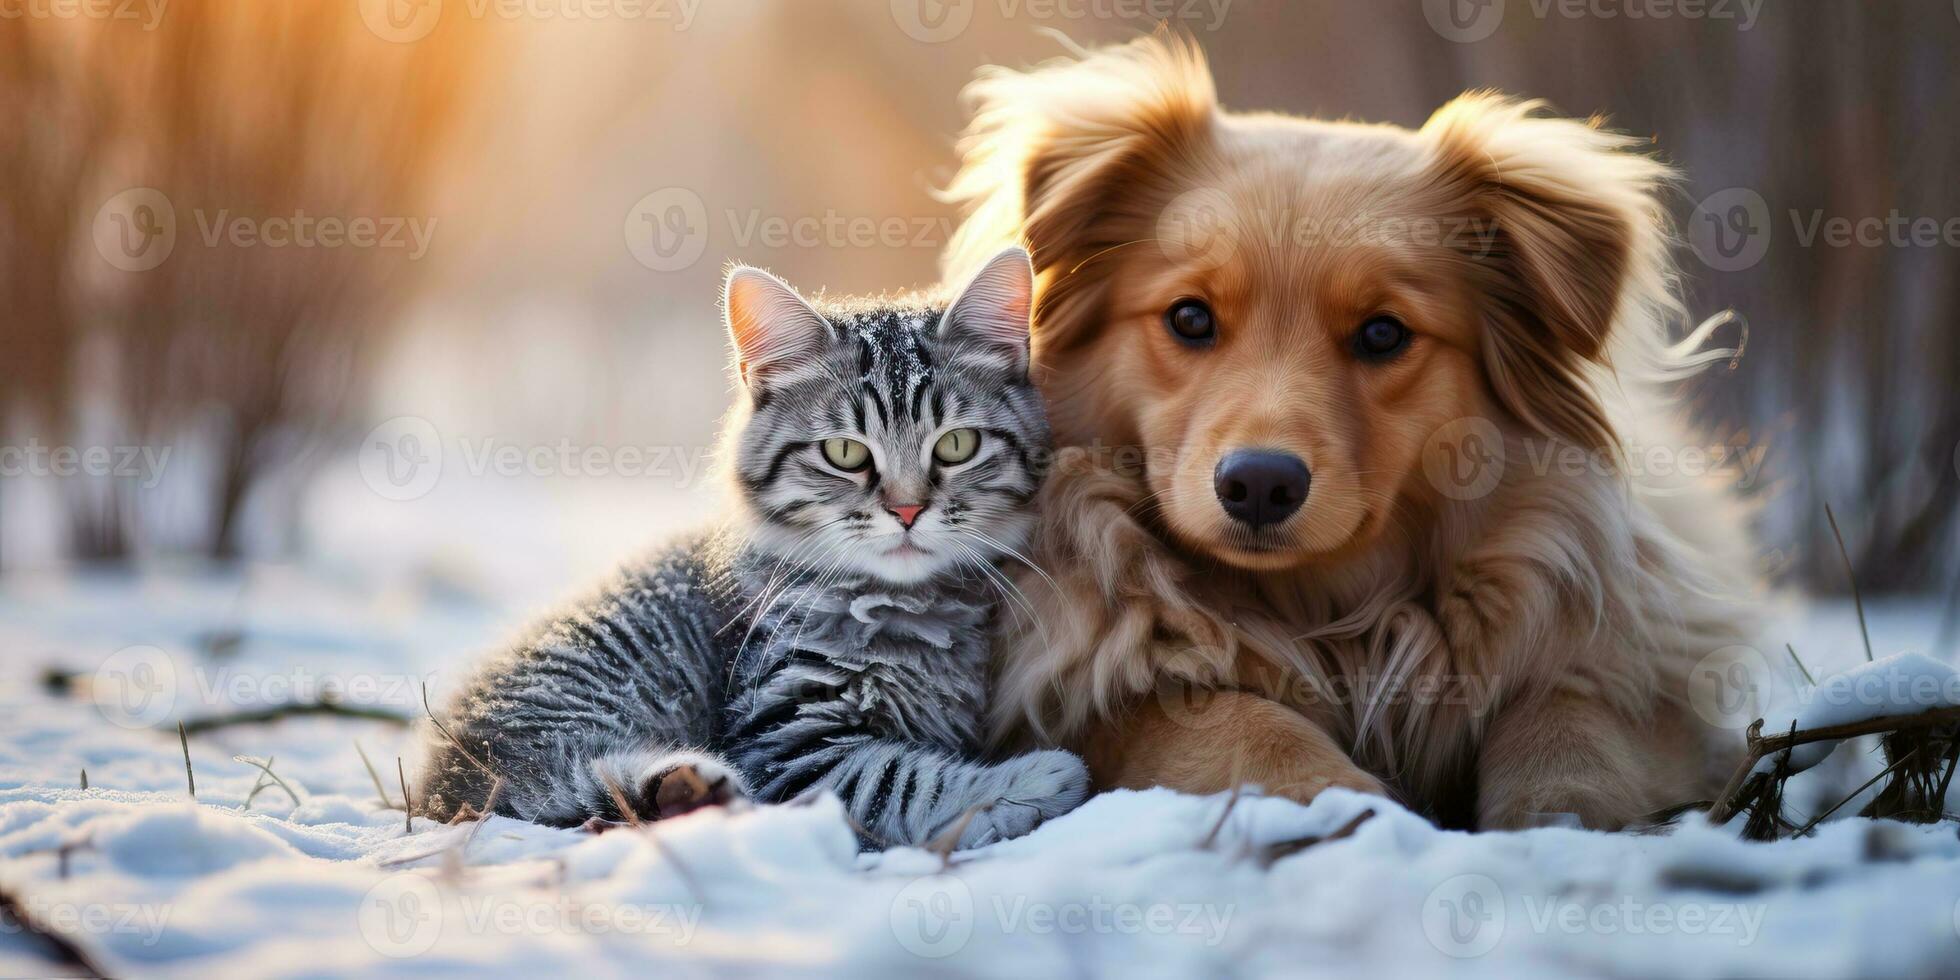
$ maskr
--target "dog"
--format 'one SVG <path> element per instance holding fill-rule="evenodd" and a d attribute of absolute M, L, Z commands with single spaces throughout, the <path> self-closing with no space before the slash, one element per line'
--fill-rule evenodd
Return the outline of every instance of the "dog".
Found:
<path fill-rule="evenodd" d="M 1415 129 L 1222 110 L 1203 55 L 1189 39 L 1162 33 L 1026 70 L 985 69 L 965 92 L 973 111 L 949 194 L 965 215 L 945 259 L 952 278 L 1007 243 L 1024 242 L 1037 268 L 1034 358 L 1058 444 L 1022 611 L 1003 627 L 993 728 L 999 743 L 1035 741 L 1081 750 L 1102 788 L 1162 786 L 1203 794 L 1249 783 L 1305 803 L 1329 786 L 1387 795 L 1447 826 L 1500 829 L 1554 822 L 1623 829 L 1668 806 L 1712 797 L 1740 754 L 1741 739 L 1694 707 L 1696 677 L 1751 634 L 1757 559 L 1741 503 L 1691 467 L 1632 466 L 1634 451 L 1689 452 L 1699 443 L 1672 398 L 1678 380 L 1736 353 L 1710 346 L 1715 319 L 1670 342 L 1684 320 L 1665 202 L 1676 176 L 1625 135 L 1490 92 L 1463 94 Z"/>

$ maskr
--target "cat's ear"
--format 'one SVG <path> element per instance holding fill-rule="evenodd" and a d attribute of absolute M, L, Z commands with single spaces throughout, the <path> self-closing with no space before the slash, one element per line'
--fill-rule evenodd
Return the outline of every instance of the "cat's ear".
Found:
<path fill-rule="evenodd" d="M 829 323 L 789 284 L 762 269 L 737 265 L 729 271 L 724 286 L 724 308 L 727 327 L 734 349 L 739 374 L 744 384 L 754 390 L 793 373 L 796 368 L 816 363 L 829 342 Z"/>
<path fill-rule="evenodd" d="M 993 256 L 960 291 L 943 316 L 938 329 L 941 340 L 958 346 L 964 354 L 997 360 L 1015 371 L 1025 372 L 1029 366 L 1033 272 L 1029 254 L 1020 247 L 1011 247 Z"/>

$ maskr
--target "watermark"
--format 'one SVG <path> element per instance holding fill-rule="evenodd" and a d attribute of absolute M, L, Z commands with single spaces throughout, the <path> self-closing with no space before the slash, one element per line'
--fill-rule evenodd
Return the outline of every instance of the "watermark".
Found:
<path fill-rule="evenodd" d="M 410 958 L 429 952 L 443 937 L 576 935 L 581 936 L 623 935 L 656 939 L 673 947 L 690 944 L 698 928 L 703 909 L 700 904 L 587 902 L 560 891 L 540 896 L 470 894 L 456 891 L 424 874 L 404 871 L 387 877 L 365 892 L 356 912 L 359 933 L 373 950 L 391 958 Z"/>
<path fill-rule="evenodd" d="M 410 262 L 426 256 L 438 226 L 438 218 L 352 216 L 348 217 L 311 215 L 300 209 L 291 214 L 266 217 L 236 214 L 225 208 L 211 213 L 199 208 L 194 214 L 201 243 L 207 248 L 227 244 L 236 248 L 358 249 L 406 252 Z"/>
<path fill-rule="evenodd" d="M 1424 17 L 1439 36 L 1456 43 L 1472 43 L 1488 39 L 1498 30 L 1511 10 L 1541 21 L 1553 19 L 1635 21 L 1697 20 L 1734 23 L 1736 31 L 1750 31 L 1756 24 L 1766 0 L 1423 0 Z"/>
<path fill-rule="evenodd" d="M 399 416 L 379 424 L 364 437 L 357 451 L 357 464 L 363 480 L 372 491 L 386 499 L 401 502 L 418 499 L 436 488 L 447 463 L 453 460 L 464 474 L 474 478 L 618 478 L 657 481 L 681 490 L 696 485 L 709 470 L 711 447 L 698 445 L 607 445 L 578 443 L 568 439 L 536 443 L 508 442 L 493 436 L 457 438 L 451 446 L 431 422 L 416 416 Z"/>
<path fill-rule="evenodd" d="M 1763 444 L 1734 443 L 1680 444 L 1625 442 L 1614 446 L 1589 448 L 1534 436 L 1507 441 L 1493 420 L 1475 416 L 1456 419 L 1438 428 L 1422 445 L 1421 466 L 1432 487 L 1449 499 L 1461 501 L 1479 500 L 1494 492 L 1510 469 L 1537 477 L 1626 479 L 1660 494 L 1667 491 L 1657 483 L 1672 479 L 1718 482 L 1741 492 L 1759 487 L 1770 447 Z"/>
<path fill-rule="evenodd" d="M 1790 209 L 1782 214 L 1789 224 L 1789 240 L 1801 249 L 1911 249 L 1960 248 L 1960 216 L 1912 215 L 1893 207 L 1883 214 L 1861 215 L 1832 214 L 1823 209 Z M 1715 192 L 1699 202 L 1690 216 L 1687 229 L 1690 247 L 1701 262 L 1717 272 L 1738 272 L 1754 267 L 1764 259 L 1776 234 L 1774 213 L 1760 193 L 1750 188 L 1734 187 Z"/>
<path fill-rule="evenodd" d="M 187 702 L 209 708 L 301 704 L 338 704 L 396 708 L 408 713 L 422 709 L 422 692 L 435 676 L 433 672 L 423 674 L 367 671 L 317 671 L 297 664 L 273 671 L 202 665 L 185 670 L 168 652 L 155 646 L 138 645 L 121 648 L 104 659 L 89 678 L 88 694 L 103 717 L 117 726 L 134 729 L 159 727 Z"/>
<path fill-rule="evenodd" d="M 135 22 L 144 33 L 155 30 L 161 24 L 170 0 L 0 0 L 0 21 L 21 20 L 79 20 Z"/>
<path fill-rule="evenodd" d="M 506 22 L 535 21 L 653 23 L 678 32 L 690 29 L 703 0 L 358 0 L 360 16 L 371 33 L 385 41 L 404 44 L 420 41 L 433 32 L 447 12 L 475 21 L 498 20 Z"/>
<path fill-rule="evenodd" d="M 1731 645 L 1713 651 L 1700 659 L 1689 673 L 1689 701 L 1699 717 L 1711 727 L 1740 731 L 1761 718 L 1776 698 L 1780 676 L 1761 652 L 1747 645 Z"/>
<path fill-rule="evenodd" d="M 129 445 L 49 445 L 31 437 L 24 445 L 0 445 L 0 478 L 73 478 L 77 477 L 126 479 L 135 482 L 141 490 L 154 489 L 161 481 L 172 452 L 171 446 Z"/>
<path fill-rule="evenodd" d="M 169 197 L 155 188 L 131 188 L 110 197 L 98 210 L 90 229 L 97 252 L 112 267 L 129 272 L 146 272 L 162 266 L 175 252 L 185 231 L 191 232 L 189 240 L 207 248 L 331 250 L 349 249 L 404 253 L 411 262 L 428 254 L 440 220 L 434 217 L 317 215 L 298 208 L 290 214 L 241 214 L 229 208 L 191 210 L 192 226 L 182 227 L 178 209 Z"/>
<path fill-rule="evenodd" d="M 1216 269 L 1233 259 L 1247 245 L 1269 248 L 1395 248 L 1418 247 L 1447 248 L 1472 256 L 1487 255 L 1498 240 L 1497 223 L 1486 218 L 1380 214 L 1365 211 L 1349 214 L 1301 214 L 1285 208 L 1241 207 L 1221 188 L 1199 187 L 1182 193 L 1168 202 L 1157 217 L 1155 237 L 1166 258 L 1202 269 Z"/>
<path fill-rule="evenodd" d="M 1490 419 L 1472 416 L 1455 419 L 1438 428 L 1423 444 L 1421 459 L 1424 472 L 1432 487 L 1449 499 L 1463 501 L 1482 499 L 1496 489 L 1503 477 L 1507 463 L 1507 449 L 1502 431 Z"/>
<path fill-rule="evenodd" d="M 1741 730 L 1764 716 L 1769 708 L 1776 705 L 1780 714 L 1802 714 L 1814 707 L 1885 709 L 1885 713 L 1911 713 L 1935 706 L 1960 703 L 1960 675 L 1937 676 L 1901 671 L 1872 671 L 1828 676 L 1813 684 L 1796 684 L 1790 672 L 1778 670 L 1768 657 L 1753 648 L 1739 645 L 1718 649 L 1700 660 L 1689 676 L 1690 701 L 1703 720 L 1716 727 Z"/>
<path fill-rule="evenodd" d="M 146 947 L 154 946 L 160 939 L 174 908 L 168 904 L 54 901 L 38 895 L 18 898 L 17 910 L 25 917 L 25 923 L 11 914 L 0 914 L 0 935 L 17 935 L 29 931 L 30 926 L 64 935 L 111 936 L 138 936 L 137 942 Z"/>
<path fill-rule="evenodd" d="M 927 959 L 942 959 L 965 949 L 977 928 L 983 925 L 1002 935 L 1063 936 L 1100 935 L 1131 936 L 1141 935 L 1182 937 L 1211 948 L 1223 942 L 1237 907 L 1232 904 L 1156 901 L 1145 902 L 1117 901 L 1094 895 L 1082 900 L 1055 901 L 1037 900 L 1025 895 L 994 895 L 978 903 L 968 885 L 957 876 L 943 873 L 918 878 L 901 889 L 890 906 L 890 921 L 894 937 L 906 951 Z"/>
<path fill-rule="evenodd" d="M 1427 893 L 1420 913 L 1424 935 L 1436 950 L 1459 960 L 1480 957 L 1494 951 L 1509 933 L 1522 929 L 1534 935 L 1597 936 L 1670 936 L 1715 937 L 1745 948 L 1759 937 L 1768 906 L 1762 903 L 1688 901 L 1652 901 L 1628 894 L 1597 900 L 1563 895 L 1520 894 L 1514 903 L 1494 879 L 1482 874 L 1463 874 L 1450 878 Z"/>
<path fill-rule="evenodd" d="M 91 227 L 92 240 L 99 255 L 112 267 L 128 272 L 145 272 L 162 265 L 174 251 L 177 238 L 177 220 L 174 206 L 168 197 L 155 188 L 131 188 L 112 196 L 98 209 Z"/>
<path fill-rule="evenodd" d="M 122 648 L 103 661 L 91 677 L 90 695 L 99 713 L 109 722 L 122 728 L 143 729 L 155 727 L 173 714 L 179 692 L 178 676 L 174 658 L 158 647 L 140 645 Z"/>
<path fill-rule="evenodd" d="M 1755 266 L 1767 253 L 1771 236 L 1771 218 L 1768 204 L 1759 193 L 1750 188 L 1734 187 L 1718 191 L 1699 201 L 1688 219 L 1688 238 L 1691 249 L 1700 260 L 1712 270 L 1724 272 L 1741 271 Z"/>
<path fill-rule="evenodd" d="M 1223 26 L 1234 0 L 991 0 L 1001 20 L 1028 20 L 1060 27 L 1066 32 L 1073 32 L 1072 26 L 1094 21 L 1115 21 L 1151 24 L 1171 23 L 1194 32 L 1212 33 Z M 890 0 L 890 13 L 895 24 L 908 37 L 924 44 L 942 43 L 960 37 L 969 27 L 982 0 Z"/>
<path fill-rule="evenodd" d="M 700 196 L 688 188 L 667 187 L 640 198 L 628 211 L 622 228 L 628 250 L 641 265 L 656 272 L 675 272 L 694 266 L 718 232 L 736 253 L 757 249 L 919 249 L 937 252 L 950 241 L 957 227 L 956 219 L 947 215 L 853 215 L 833 209 L 801 214 L 772 214 L 757 208 L 723 208 L 712 211 Z"/>
<path fill-rule="evenodd" d="M 1503 683 L 1500 675 L 1444 673 L 1315 675 L 1296 670 L 1254 672 L 1240 677 L 1236 658 L 1200 649 L 1185 649 L 1166 658 L 1158 667 L 1159 676 L 1166 678 L 1154 691 L 1155 701 L 1168 719 L 1186 729 L 1205 730 L 1234 721 L 1233 712 L 1215 710 L 1222 702 L 1250 695 L 1305 711 L 1321 706 L 1334 706 L 1351 715 L 1412 708 L 1456 707 L 1475 719 L 1486 716 L 1496 702 Z"/>

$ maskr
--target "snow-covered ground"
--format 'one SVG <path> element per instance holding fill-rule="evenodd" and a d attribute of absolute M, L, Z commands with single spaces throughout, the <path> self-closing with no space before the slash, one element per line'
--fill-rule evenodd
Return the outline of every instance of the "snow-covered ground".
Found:
<path fill-rule="evenodd" d="M 711 974 L 1200 975 L 1422 975 L 1447 969 L 1475 975 L 1928 976 L 1960 974 L 1960 841 L 1952 824 L 1920 827 L 1837 819 L 1808 839 L 1759 846 L 1697 824 L 1664 836 L 1608 835 L 1558 828 L 1486 836 L 1442 832 L 1387 802 L 1334 791 L 1305 807 L 1278 800 L 1185 797 L 1165 791 L 1108 793 L 1028 837 L 950 859 L 913 850 L 859 856 L 840 810 L 831 804 L 705 812 L 637 832 L 590 836 L 497 818 L 469 827 L 403 821 L 395 760 L 413 764 L 408 730 L 388 721 L 321 716 L 216 728 L 189 738 L 197 795 L 191 800 L 174 724 L 337 691 L 344 702 L 417 716 L 424 681 L 439 705 L 462 662 L 513 628 L 546 592 L 512 594 L 440 573 L 441 561 L 401 575 L 320 563 L 223 575 L 170 567 L 119 577 L 30 576 L 0 579 L 0 645 L 11 668 L 0 677 L 0 889 L 114 975 L 189 976 L 349 974 L 655 976 Z M 1789 640 L 1819 675 L 1864 659 L 1848 606 L 1795 611 L 1764 639 L 1765 661 Z M 1930 611 L 1907 603 L 1871 609 L 1877 652 L 1919 651 L 1952 662 Z M 1808 815 L 1834 780 L 1877 769 L 1863 745 L 1793 782 L 1790 807 Z M 0 975 L 36 975 L 53 970 L 37 938 L 0 933 Z M 279 785 L 238 756 L 270 761 Z"/>

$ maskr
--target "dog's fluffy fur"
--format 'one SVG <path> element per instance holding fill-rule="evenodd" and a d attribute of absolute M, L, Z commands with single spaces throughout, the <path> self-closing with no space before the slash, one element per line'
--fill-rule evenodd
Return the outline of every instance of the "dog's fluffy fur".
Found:
<path fill-rule="evenodd" d="M 1390 793 L 1451 826 L 1515 827 L 1550 813 L 1576 813 L 1590 827 L 1621 827 L 1656 809 L 1710 795 L 1740 739 L 1704 729 L 1688 701 L 1691 668 L 1744 636 L 1753 559 L 1742 515 L 1720 490 L 1692 480 L 1628 475 L 1624 448 L 1695 446 L 1664 394 L 1671 381 L 1730 352 L 1702 349 L 1712 324 L 1671 346 L 1666 336 L 1682 319 L 1662 198 L 1673 175 L 1624 136 L 1489 93 L 1465 94 L 1416 130 L 1221 111 L 1202 55 L 1185 40 L 1160 35 L 1027 71 L 989 70 L 967 92 L 976 110 L 952 192 L 969 214 L 947 258 L 951 278 L 1011 240 L 1029 245 L 1038 273 L 1035 356 L 1062 454 L 1048 485 L 1038 576 L 1023 582 L 1033 609 L 1008 631 L 995 700 L 997 734 L 1083 749 L 1102 784 L 1213 791 L 1244 781 L 1305 800 L 1330 784 Z M 1213 495 L 1212 472 L 1224 453 L 1251 446 L 1294 453 L 1311 467 L 1311 490 L 1300 512 L 1258 534 L 1232 523 Z M 1415 338 L 1392 362 L 1370 364 L 1352 353 L 1356 328 L 1381 313 L 1405 321 Z M 1164 311 L 1183 297 L 1206 300 L 1220 325 L 1212 347 L 1192 350 L 1165 330 Z M 1451 452 L 1497 456 L 1479 437 L 1502 443 L 1502 475 L 1487 487 L 1450 483 Z"/>

